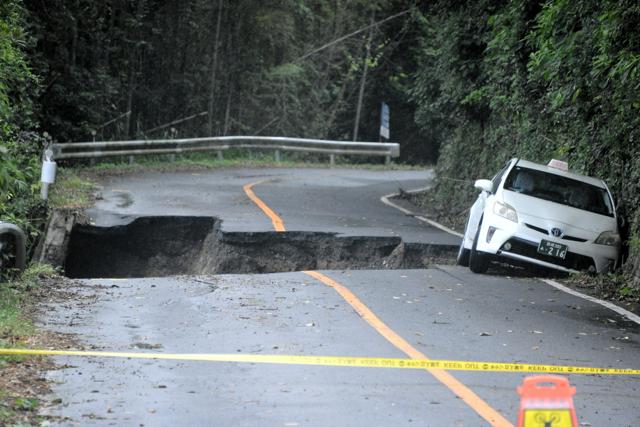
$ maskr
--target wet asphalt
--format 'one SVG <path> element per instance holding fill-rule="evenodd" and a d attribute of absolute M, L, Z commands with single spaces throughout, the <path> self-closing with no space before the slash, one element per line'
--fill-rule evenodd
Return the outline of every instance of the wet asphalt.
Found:
<path fill-rule="evenodd" d="M 465 426 L 488 425 L 481 417 L 426 371 L 224 363 L 59 357 L 55 360 L 66 367 L 49 373 L 55 395 L 62 403 L 48 406 L 44 412 L 61 417 L 59 425 L 139 425 L 354 426 L 420 425 L 427 426 Z M 366 323 L 333 289 L 302 272 L 280 274 L 81 280 L 74 285 L 79 297 L 75 302 L 47 306 L 41 321 L 55 331 L 78 334 L 88 348 L 111 351 L 397 357 L 406 356 Z M 603 306 L 568 295 L 534 278 L 513 278 L 502 268 L 499 274 L 476 275 L 461 267 L 435 266 L 424 270 L 330 271 L 323 273 L 347 287 L 387 325 L 429 358 L 462 360 L 640 368 L 640 327 Z M 228 230 L 270 231 L 271 223 L 242 193 L 242 185 L 265 179 L 276 179 L 253 187 L 256 194 L 281 216 L 289 230 L 328 231 L 377 235 L 396 233 L 404 238 L 448 243 L 456 240 L 378 202 L 380 195 L 427 185 L 432 175 L 424 172 L 383 172 L 336 170 L 234 170 L 168 175 L 149 174 L 113 179 L 102 190 L 103 198 L 90 213 L 96 223 L 106 225 L 126 221 L 130 215 L 213 215 L 222 218 Z M 640 377 L 568 376 L 577 389 L 575 404 L 581 426 L 634 426 L 640 424 L 640 410 L 636 407 Z M 519 400 L 515 389 L 525 376 L 515 373 L 451 373 L 515 425 Z"/>
<path fill-rule="evenodd" d="M 101 200 L 88 213 L 97 226 L 109 226 L 128 223 L 136 216 L 170 215 L 193 216 L 214 216 L 222 219 L 222 231 L 239 232 L 274 231 L 270 220 L 243 192 L 244 184 L 259 183 L 254 188 L 256 195 L 261 198 L 282 218 L 288 231 L 308 231 L 331 232 L 349 236 L 400 236 L 407 242 L 419 242 L 447 244 L 459 244 L 459 238 L 440 231 L 380 203 L 380 197 L 397 191 L 424 187 L 431 184 L 433 179 L 433 170 L 415 171 L 379 171 L 344 169 L 225 169 L 221 170 L 165 174 L 161 173 L 149 173 L 113 178 L 106 181 L 100 193 Z"/>

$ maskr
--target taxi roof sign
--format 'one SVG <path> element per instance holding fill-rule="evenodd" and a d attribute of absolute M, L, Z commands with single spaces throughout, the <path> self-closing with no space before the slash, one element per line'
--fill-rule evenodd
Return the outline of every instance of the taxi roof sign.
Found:
<path fill-rule="evenodd" d="M 569 169 L 568 164 L 566 161 L 556 160 L 558 159 L 553 159 L 551 160 L 550 160 L 547 166 L 562 170 L 563 171 L 568 172 Z"/>

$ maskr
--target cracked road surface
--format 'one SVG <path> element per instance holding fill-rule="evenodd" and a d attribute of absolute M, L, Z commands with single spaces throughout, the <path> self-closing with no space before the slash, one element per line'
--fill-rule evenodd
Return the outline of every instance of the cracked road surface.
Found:
<path fill-rule="evenodd" d="M 477 397 L 465 400 L 427 371 L 309 366 L 55 357 L 66 368 L 50 372 L 55 395 L 63 404 L 47 407 L 47 413 L 62 417 L 61 425 L 159 425 L 321 426 L 326 425 L 364 426 L 411 425 L 444 426 L 508 425 L 515 421 L 519 402 L 515 389 L 524 376 L 516 373 L 455 372 L 450 375 Z M 91 279 L 76 281 L 75 292 L 88 297 L 71 304 L 48 306 L 41 321 L 53 330 L 78 334 L 87 347 L 101 350 L 164 353 L 226 353 L 387 357 L 407 357 L 403 351 L 362 316 L 353 305 L 325 283 L 303 272 L 257 275 L 188 276 L 129 279 Z M 609 309 L 562 292 L 538 280 L 497 275 L 474 275 L 468 269 L 450 266 L 434 266 L 430 269 L 371 271 L 322 271 L 323 275 L 345 287 L 383 323 L 414 350 L 434 359 L 444 359 L 639 368 L 640 327 Z M 325 214 L 335 208 L 338 213 L 332 218 L 347 217 L 346 232 L 396 233 L 416 239 L 453 239 L 379 203 L 379 197 L 402 186 L 406 189 L 425 185 L 428 174 L 415 172 L 391 173 L 354 171 L 273 170 L 287 178 L 254 186 L 255 193 L 283 219 L 287 229 L 338 229 L 342 224 Z M 189 180 L 187 176 L 164 175 L 162 186 L 148 191 L 153 177 L 122 177 L 104 187 L 105 198 L 93 212 L 96 221 L 124 221 L 123 215 L 194 213 L 206 210 L 227 222 L 229 228 L 267 231 L 272 224 L 242 193 L 242 185 L 256 181 L 256 177 L 237 177 L 247 172 L 227 171 Z M 576 409 L 581 425 L 637 426 L 640 422 L 640 412 L 636 404 L 640 377 L 569 376 L 576 388 Z M 128 191 L 127 202 L 120 207 L 113 204 L 115 189 Z M 376 219 L 372 226 L 354 220 L 361 216 Z M 198 200 L 197 207 L 182 209 L 191 199 Z M 325 187 L 320 180 L 326 174 L 332 176 Z M 295 210 L 305 200 L 309 209 Z M 226 175 L 233 183 L 222 186 Z M 163 189 L 174 196 L 163 198 Z M 208 197 L 193 196 L 200 191 Z"/>

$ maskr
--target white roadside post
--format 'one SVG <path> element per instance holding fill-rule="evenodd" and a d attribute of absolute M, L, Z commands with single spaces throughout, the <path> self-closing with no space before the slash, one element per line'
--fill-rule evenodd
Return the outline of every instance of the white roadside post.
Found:
<path fill-rule="evenodd" d="M 48 200 L 48 190 L 49 186 L 55 182 L 56 171 L 57 167 L 56 162 L 52 160 L 53 154 L 53 150 L 47 149 L 44 153 L 43 165 L 42 166 L 41 180 L 42 184 L 41 191 L 41 196 L 43 200 Z"/>

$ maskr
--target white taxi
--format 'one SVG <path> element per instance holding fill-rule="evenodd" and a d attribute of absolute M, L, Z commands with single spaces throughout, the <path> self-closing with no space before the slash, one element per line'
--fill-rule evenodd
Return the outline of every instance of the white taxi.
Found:
<path fill-rule="evenodd" d="M 473 272 L 482 273 L 488 269 L 490 260 L 496 257 L 526 262 L 567 272 L 586 271 L 602 273 L 612 270 L 617 263 L 621 245 L 614 202 L 607 186 L 602 180 L 569 172 L 566 162 L 552 160 L 547 166 L 519 159 L 511 159 L 492 180 L 477 180 L 474 186 L 482 192 L 471 208 L 457 260 L 460 265 L 469 266 Z"/>

